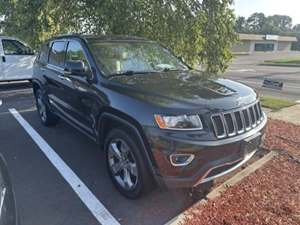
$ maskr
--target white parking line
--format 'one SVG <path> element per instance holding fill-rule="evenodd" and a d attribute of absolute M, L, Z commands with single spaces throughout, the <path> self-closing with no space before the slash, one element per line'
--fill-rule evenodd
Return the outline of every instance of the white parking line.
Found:
<path fill-rule="evenodd" d="M 30 136 L 49 160 L 62 176 L 69 184 L 74 191 L 79 197 L 89 210 L 99 222 L 103 225 L 121 225 L 110 213 L 105 207 L 94 195 L 88 188 L 63 160 L 59 156 L 48 144 L 31 126 L 18 112 L 16 109 L 9 109 L 10 112 Z"/>

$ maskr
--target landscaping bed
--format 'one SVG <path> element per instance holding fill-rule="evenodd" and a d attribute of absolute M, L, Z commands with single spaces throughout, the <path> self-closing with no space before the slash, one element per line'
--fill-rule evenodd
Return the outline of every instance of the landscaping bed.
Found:
<path fill-rule="evenodd" d="M 279 120 L 272 120 L 270 119 L 267 126 L 266 131 L 266 138 L 264 144 L 264 146 L 266 149 L 278 151 L 285 151 L 289 153 L 291 155 L 300 159 L 300 126 L 297 126 L 291 123 L 289 123 Z"/>
<path fill-rule="evenodd" d="M 279 66 L 296 67 L 300 67 L 300 58 L 298 57 L 296 58 L 292 58 L 276 60 L 268 60 L 264 61 L 261 65 L 274 66 Z"/>
<path fill-rule="evenodd" d="M 276 98 L 267 96 L 262 96 L 261 99 L 261 105 L 266 108 L 268 108 L 274 111 L 280 110 L 280 109 L 292 106 L 296 104 L 296 103 L 289 100 L 281 99 Z"/>
<path fill-rule="evenodd" d="M 244 179 L 233 187 L 229 187 L 221 196 L 204 204 L 196 204 L 185 213 L 186 216 L 183 225 L 252 225 L 271 225 L 275 224 L 290 225 L 300 225 L 300 164 L 298 160 L 300 155 L 300 127 L 295 125 L 276 120 L 269 120 L 266 132 L 267 133 L 264 147 L 273 150 L 279 151 L 279 155 L 275 157 L 261 168 Z"/>

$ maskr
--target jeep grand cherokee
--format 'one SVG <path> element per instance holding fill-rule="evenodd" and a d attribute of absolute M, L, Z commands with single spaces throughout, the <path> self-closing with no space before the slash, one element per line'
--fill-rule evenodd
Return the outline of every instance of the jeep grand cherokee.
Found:
<path fill-rule="evenodd" d="M 252 89 L 242 84 L 226 79 L 206 75 L 189 67 L 165 48 L 155 42 L 136 37 L 64 35 L 51 39 L 43 45 L 34 65 L 33 87 L 40 120 L 45 126 L 55 125 L 61 118 L 98 143 L 99 149 L 104 151 L 108 171 L 116 188 L 128 198 L 137 198 L 151 189 L 154 183 L 171 187 L 193 187 L 223 175 L 239 167 L 251 158 L 260 144 L 267 119 L 261 108 L 257 93 Z"/>

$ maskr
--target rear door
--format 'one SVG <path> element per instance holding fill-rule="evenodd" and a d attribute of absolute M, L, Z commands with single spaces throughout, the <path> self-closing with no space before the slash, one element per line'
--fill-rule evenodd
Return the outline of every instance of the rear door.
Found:
<path fill-rule="evenodd" d="M 65 55 L 66 41 L 62 40 L 57 41 L 50 42 L 50 47 L 48 59 L 48 62 L 46 66 L 43 71 L 43 75 L 46 80 L 47 84 L 47 92 L 49 100 L 51 107 L 55 107 L 60 114 L 66 114 L 67 108 L 68 108 L 65 102 L 68 97 L 66 87 L 70 81 L 66 80 L 64 76 Z"/>
<path fill-rule="evenodd" d="M 35 58 L 35 56 L 32 49 L 19 41 L 14 39 L 2 39 L 1 41 L 3 52 L 1 56 L 2 70 L 2 76 L 0 76 L 0 80 L 16 80 L 31 79 L 33 74 L 33 65 Z"/>

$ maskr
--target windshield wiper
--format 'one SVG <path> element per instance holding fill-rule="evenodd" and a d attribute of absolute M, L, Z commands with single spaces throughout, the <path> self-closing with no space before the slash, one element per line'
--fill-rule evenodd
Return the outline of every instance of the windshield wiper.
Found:
<path fill-rule="evenodd" d="M 163 68 L 165 69 L 161 70 L 161 72 L 165 72 L 174 71 L 186 71 L 186 70 L 174 68 L 175 69 L 167 68 Z"/>
<path fill-rule="evenodd" d="M 120 76 L 130 76 L 138 74 L 142 74 L 155 73 L 155 71 L 135 71 L 129 70 L 127 71 L 121 72 L 119 73 L 111 74 L 107 76 L 108 78 Z"/>

